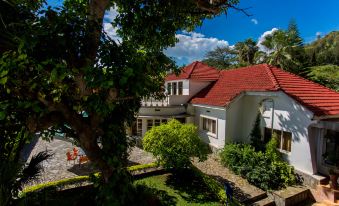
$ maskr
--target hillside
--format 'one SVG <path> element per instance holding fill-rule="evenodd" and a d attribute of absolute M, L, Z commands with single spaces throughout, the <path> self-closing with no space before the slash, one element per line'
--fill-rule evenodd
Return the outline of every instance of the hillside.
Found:
<path fill-rule="evenodd" d="M 305 48 L 306 54 L 312 65 L 324 65 L 328 64 L 339 65 L 339 31 L 334 31 L 332 32 L 331 32 L 325 36 L 311 43 L 312 44 L 305 45 Z"/>

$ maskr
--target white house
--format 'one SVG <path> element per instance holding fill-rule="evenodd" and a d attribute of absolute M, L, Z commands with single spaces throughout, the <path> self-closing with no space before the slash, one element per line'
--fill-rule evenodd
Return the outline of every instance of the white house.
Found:
<path fill-rule="evenodd" d="M 264 64 L 229 70 L 219 71 L 200 62 L 195 62 L 183 68 L 179 75 L 170 74 L 165 78 L 166 98 L 162 100 L 143 100 L 133 132 L 139 136 L 143 136 L 148 129 L 165 122 L 171 118 L 175 118 L 182 122 L 193 123 L 199 127 L 200 135 L 212 148 L 222 149 L 227 142 L 250 142 L 250 136 L 256 117 L 260 115 L 263 138 L 270 138 L 272 125 L 280 137 L 280 144 L 279 148 L 285 159 L 299 171 L 309 177 L 318 178 L 317 174 L 327 174 L 332 163 L 323 158 L 323 154 L 339 155 L 339 93 L 298 76 L 269 65 Z"/>

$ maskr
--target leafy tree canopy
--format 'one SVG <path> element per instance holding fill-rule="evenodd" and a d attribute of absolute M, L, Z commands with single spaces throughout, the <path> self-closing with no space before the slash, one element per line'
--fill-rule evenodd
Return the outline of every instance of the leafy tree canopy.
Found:
<path fill-rule="evenodd" d="M 180 169 L 191 166 L 190 157 L 198 157 L 202 161 L 207 159 L 207 145 L 203 143 L 198 134 L 197 127 L 192 124 L 181 124 L 178 120 L 173 119 L 166 124 L 161 125 L 153 128 L 147 131 L 143 139 L 143 146 L 145 150 L 153 154 L 164 167 L 169 168 Z"/>
<path fill-rule="evenodd" d="M 226 12 L 237 4 L 238 0 L 219 0 L 215 1 L 201 0 L 177 1 L 179 0 L 161 1 L 140 0 L 134 1 L 112 0 L 75 1 L 65 0 L 61 8 L 50 8 L 46 1 L 20 0 L 0 0 L 1 16 L 0 31 L 0 114 L 1 138 L 15 142 L 19 131 L 24 133 L 28 141 L 35 132 L 50 138 L 55 131 L 63 132 L 77 140 L 91 161 L 95 163 L 102 172 L 105 183 L 101 189 L 103 199 L 111 204 L 125 204 L 127 193 L 129 177 L 125 169 L 127 158 L 126 149 L 128 145 L 125 133 L 125 123 L 132 121 L 139 107 L 141 98 L 160 91 L 165 70 L 174 69 L 174 62 L 163 54 L 163 49 L 176 43 L 175 33 L 181 29 L 192 30 L 196 25 L 200 25 L 205 18 L 210 18 Z M 117 43 L 105 33 L 102 26 L 104 14 L 113 5 L 119 14 L 112 24 L 117 28 L 122 41 Z M 102 141 L 102 147 L 96 143 L 100 137 Z"/>

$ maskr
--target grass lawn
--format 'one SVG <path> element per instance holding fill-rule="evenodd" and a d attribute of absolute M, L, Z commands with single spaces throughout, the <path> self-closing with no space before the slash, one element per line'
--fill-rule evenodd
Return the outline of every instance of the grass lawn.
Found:
<path fill-rule="evenodd" d="M 163 204 L 164 205 L 179 205 L 183 206 L 187 205 L 198 206 L 219 206 L 221 205 L 215 195 L 204 185 L 203 181 L 192 172 L 188 171 L 180 174 L 167 174 L 155 176 L 148 177 L 135 181 L 135 184 L 145 186 L 153 190 L 152 193 L 155 193 Z"/>

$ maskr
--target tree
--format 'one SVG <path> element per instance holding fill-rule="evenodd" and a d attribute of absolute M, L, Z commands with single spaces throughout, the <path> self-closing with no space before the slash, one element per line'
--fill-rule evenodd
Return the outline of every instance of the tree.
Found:
<path fill-rule="evenodd" d="M 323 85 L 334 90 L 339 91 L 339 66 L 333 65 L 324 65 L 322 66 L 318 66 L 310 67 L 307 69 L 311 72 L 308 73 L 308 78 L 313 81 Z"/>
<path fill-rule="evenodd" d="M 185 168 L 191 166 L 190 157 L 198 157 L 200 161 L 207 160 L 207 145 L 204 144 L 198 135 L 197 127 L 192 124 L 182 124 L 178 121 L 174 119 L 165 124 L 152 128 L 148 131 L 147 131 L 143 139 L 143 148 L 154 155 L 162 165 L 166 168 L 180 169 Z"/>
<path fill-rule="evenodd" d="M 254 60 L 255 54 L 258 50 L 257 43 L 251 38 L 249 38 L 242 42 L 239 42 L 235 44 L 235 50 L 237 51 L 238 57 L 238 64 L 243 66 L 252 65 L 254 64 Z"/>
<path fill-rule="evenodd" d="M 236 60 L 237 58 L 236 53 L 233 49 L 228 46 L 224 47 L 218 47 L 213 50 L 208 52 L 205 56 L 205 60 L 204 58 L 203 62 L 209 65 L 210 66 L 215 67 L 219 69 L 226 69 L 236 65 Z"/>
<path fill-rule="evenodd" d="M 268 54 L 266 59 L 266 63 L 276 66 L 278 66 L 283 69 L 294 73 L 299 74 L 302 67 L 303 69 L 303 62 L 301 58 L 303 53 L 303 48 L 289 40 L 293 39 L 287 31 L 277 30 L 270 35 L 266 36 L 265 40 L 261 44 L 267 48 Z"/>
<path fill-rule="evenodd" d="M 0 70 L 0 115 L 4 131 L 1 138 L 16 138 L 15 134 L 22 130 L 30 135 L 37 133 L 50 136 L 56 131 L 60 131 L 77 140 L 89 158 L 101 170 L 103 179 L 101 199 L 112 204 L 127 204 L 128 197 L 129 175 L 125 169 L 127 162 L 127 143 L 124 126 L 126 122 L 131 122 L 140 105 L 141 98 L 158 91 L 161 86 L 164 72 L 174 68 L 174 63 L 162 53 L 164 48 L 175 45 L 175 32 L 181 29 L 192 29 L 206 18 L 211 18 L 235 6 L 238 1 L 217 1 L 197 0 L 183 1 L 135 1 L 111 0 L 75 1 L 65 0 L 62 7 L 54 9 L 43 1 L 1 0 L 1 8 L 7 8 L 1 11 L 1 39 L 5 43 L 1 45 Z M 113 5 L 119 13 L 113 24 L 117 29 L 122 41 L 118 42 L 110 38 L 103 30 L 102 25 L 105 13 Z M 98 138 L 102 138 L 102 148 L 97 144 Z M 17 124 L 9 124 L 13 118 Z"/>

